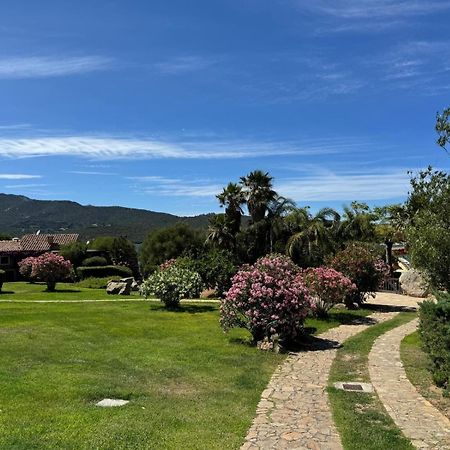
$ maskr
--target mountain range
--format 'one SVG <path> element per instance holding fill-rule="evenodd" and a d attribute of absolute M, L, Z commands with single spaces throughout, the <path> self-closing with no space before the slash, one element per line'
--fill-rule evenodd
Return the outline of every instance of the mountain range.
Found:
<path fill-rule="evenodd" d="M 36 200 L 20 195 L 0 194 L 0 233 L 19 237 L 27 233 L 34 233 L 39 230 L 43 233 L 79 233 L 84 240 L 106 235 L 125 236 L 135 242 L 142 242 L 148 233 L 152 230 L 173 225 L 182 222 L 196 228 L 206 228 L 209 218 L 214 214 L 206 214 L 190 217 L 181 217 L 174 215 L 160 212 L 115 206 L 109 207 L 85 205 L 70 201 L 58 201 Z"/>

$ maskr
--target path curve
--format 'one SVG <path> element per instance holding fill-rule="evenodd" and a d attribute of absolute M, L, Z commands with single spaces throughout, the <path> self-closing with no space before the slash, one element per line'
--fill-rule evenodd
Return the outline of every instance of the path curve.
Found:
<path fill-rule="evenodd" d="M 283 364 L 277 369 L 262 396 L 256 415 L 241 450 L 272 449 L 284 449 L 341 450 L 342 446 L 338 432 L 334 424 L 327 394 L 327 388 L 330 369 L 339 345 L 350 337 L 364 330 L 373 324 L 383 322 L 394 317 L 398 312 L 376 313 L 361 321 L 363 323 L 352 325 L 343 325 L 329 330 L 318 336 L 323 345 L 315 349 L 290 354 Z"/>
<path fill-rule="evenodd" d="M 450 449 L 450 421 L 431 404 L 421 396 L 407 378 L 400 356 L 400 345 L 403 338 L 412 333 L 417 329 L 418 320 L 414 320 L 388 332 L 377 339 L 369 355 L 369 371 L 371 380 L 381 401 L 396 424 L 417 449 L 433 449 L 446 450 Z"/>

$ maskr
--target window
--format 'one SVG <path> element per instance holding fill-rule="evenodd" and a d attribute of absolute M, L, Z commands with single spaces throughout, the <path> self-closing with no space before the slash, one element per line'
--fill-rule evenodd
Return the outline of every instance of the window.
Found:
<path fill-rule="evenodd" d="M 5 266 L 10 264 L 10 260 L 9 256 L 0 256 L 0 266 Z"/>

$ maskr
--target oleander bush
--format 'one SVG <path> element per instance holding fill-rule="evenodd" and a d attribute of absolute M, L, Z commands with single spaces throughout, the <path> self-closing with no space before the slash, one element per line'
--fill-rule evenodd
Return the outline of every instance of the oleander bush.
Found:
<path fill-rule="evenodd" d="M 31 279 L 32 268 L 35 257 L 29 257 L 22 259 L 18 264 L 19 268 L 19 272 L 22 277 L 27 280 Z"/>
<path fill-rule="evenodd" d="M 133 276 L 133 271 L 129 267 L 123 266 L 119 266 L 107 265 L 109 266 L 86 267 L 82 266 L 77 268 L 76 272 L 78 276 L 81 280 L 88 278 L 103 278 L 115 276 L 118 276 L 122 278 L 125 278 Z"/>
<path fill-rule="evenodd" d="M 141 295 L 145 298 L 153 295 L 160 299 L 168 308 L 174 308 L 178 307 L 181 299 L 192 298 L 198 298 L 203 287 L 200 275 L 196 272 L 185 268 L 179 267 L 175 264 L 163 270 L 156 270 L 148 279 L 144 281 L 140 288 Z"/>
<path fill-rule="evenodd" d="M 6 273 L 5 271 L 0 269 L 0 292 L 1 292 L 3 284 L 5 279 Z"/>
<path fill-rule="evenodd" d="M 347 276 L 356 285 L 356 290 L 348 295 L 345 303 L 350 307 L 355 303 L 362 304 L 368 296 L 373 295 L 377 290 L 384 279 L 389 276 L 389 267 L 373 250 L 370 246 L 360 243 L 352 243 L 343 250 L 337 253 L 330 262 L 331 267 Z"/>
<path fill-rule="evenodd" d="M 47 291 L 51 292 L 55 291 L 56 285 L 57 282 L 69 279 L 73 273 L 73 267 L 70 261 L 66 260 L 63 256 L 52 253 L 46 253 L 37 257 L 32 260 L 31 278 L 45 282 L 47 286 Z"/>
<path fill-rule="evenodd" d="M 420 320 L 419 327 L 419 331 L 423 347 L 429 356 L 431 367 L 430 367 L 434 382 L 445 390 L 446 395 L 450 395 L 450 294 L 440 294 L 437 301 L 427 300 L 421 303 L 419 314 Z"/>
<path fill-rule="evenodd" d="M 101 256 L 94 256 L 87 258 L 82 261 L 82 266 L 85 267 L 96 267 L 107 266 L 108 262 L 106 258 Z"/>
<path fill-rule="evenodd" d="M 345 299 L 357 291 L 356 285 L 346 276 L 332 268 L 324 267 L 310 268 L 302 272 L 301 276 L 303 281 L 309 290 L 314 302 L 314 314 L 318 317 L 326 317 L 330 309 L 336 304 L 345 302 Z"/>
<path fill-rule="evenodd" d="M 232 284 L 221 304 L 221 325 L 225 331 L 235 327 L 245 328 L 249 330 L 255 343 L 264 340 L 273 341 L 278 340 L 287 342 L 295 340 L 303 331 L 304 320 L 313 307 L 313 302 L 308 290 L 299 276 L 300 270 L 288 257 L 276 255 L 259 258 L 255 264 L 242 266 L 232 279 Z"/>

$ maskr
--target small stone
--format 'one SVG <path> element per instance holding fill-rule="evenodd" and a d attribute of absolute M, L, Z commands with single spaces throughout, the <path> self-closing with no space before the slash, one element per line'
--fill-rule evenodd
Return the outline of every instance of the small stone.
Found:
<path fill-rule="evenodd" d="M 104 399 L 95 404 L 97 405 L 95 406 L 104 407 L 116 407 L 123 406 L 129 403 L 129 401 L 120 399 Z"/>

